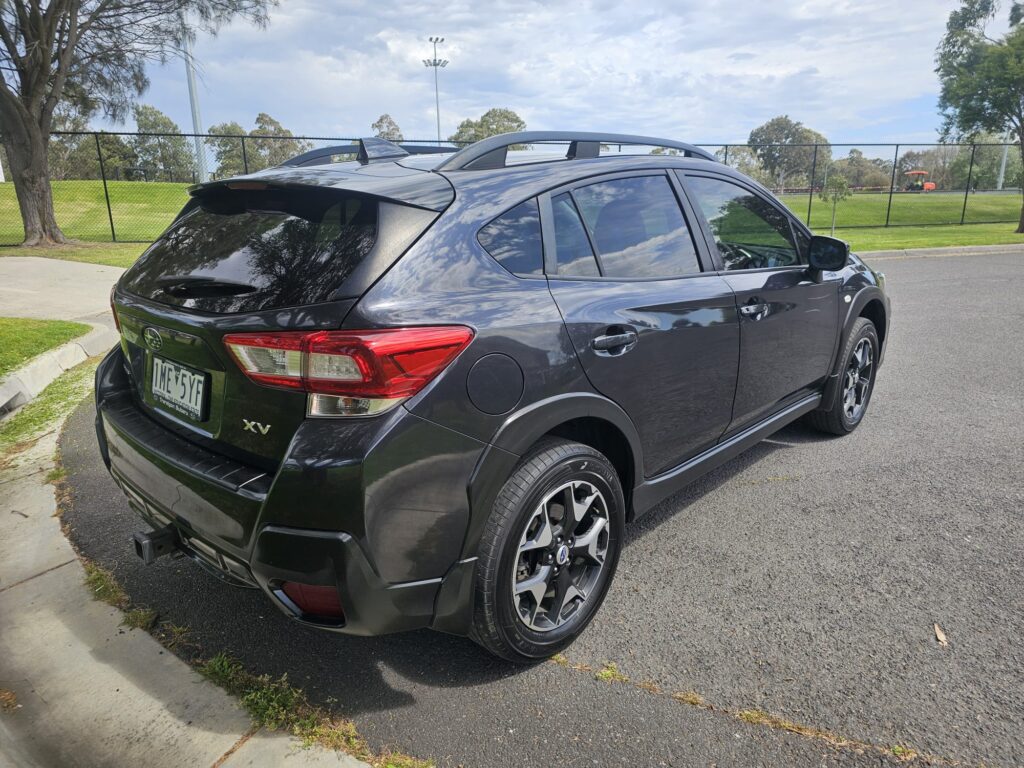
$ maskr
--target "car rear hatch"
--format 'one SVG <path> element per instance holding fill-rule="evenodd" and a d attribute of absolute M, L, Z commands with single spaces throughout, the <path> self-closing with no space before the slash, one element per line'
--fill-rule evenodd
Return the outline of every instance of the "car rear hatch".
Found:
<path fill-rule="evenodd" d="M 372 167 L 280 169 L 191 188 L 192 198 L 177 219 L 121 278 L 111 300 L 122 331 L 122 347 L 130 370 L 133 398 L 140 413 L 203 449 L 273 474 L 307 411 L 306 393 L 257 383 L 244 374 L 224 344 L 224 335 L 338 329 L 354 303 L 434 221 L 454 196 L 449 183 L 438 175 L 387 164 L 390 168 Z"/>

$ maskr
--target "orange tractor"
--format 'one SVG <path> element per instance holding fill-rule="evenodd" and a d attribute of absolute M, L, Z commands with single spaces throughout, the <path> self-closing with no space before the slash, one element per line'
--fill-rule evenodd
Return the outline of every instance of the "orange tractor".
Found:
<path fill-rule="evenodd" d="M 919 170 L 912 170 L 905 173 L 908 178 L 908 180 L 904 187 L 904 191 L 923 192 L 933 191 L 937 188 L 935 182 L 927 181 L 926 178 L 929 174 L 929 171 Z"/>

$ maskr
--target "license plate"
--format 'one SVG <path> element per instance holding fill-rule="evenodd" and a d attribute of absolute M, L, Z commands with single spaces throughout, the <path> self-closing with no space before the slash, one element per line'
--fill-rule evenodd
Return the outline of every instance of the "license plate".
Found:
<path fill-rule="evenodd" d="M 174 410 L 198 420 L 202 420 L 206 380 L 206 374 L 154 355 L 151 382 L 151 391 L 154 399 Z"/>

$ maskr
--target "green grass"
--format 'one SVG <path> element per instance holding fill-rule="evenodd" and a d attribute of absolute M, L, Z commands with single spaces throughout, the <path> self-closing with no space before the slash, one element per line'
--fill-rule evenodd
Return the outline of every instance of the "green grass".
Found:
<path fill-rule="evenodd" d="M 61 345 L 88 332 L 91 327 L 86 324 L 56 320 L 43 320 L 0 317 L 0 380 L 36 356 Z"/>
<path fill-rule="evenodd" d="M 434 762 L 421 760 L 402 753 L 390 751 L 375 753 L 358 733 L 352 721 L 334 717 L 322 709 L 311 704 L 302 690 L 291 685 L 285 676 L 273 679 L 266 675 L 257 676 L 247 671 L 239 661 L 222 652 L 199 665 L 200 673 L 233 695 L 237 696 L 256 724 L 268 729 L 288 732 L 301 739 L 306 746 L 316 745 L 344 752 L 377 768 L 432 768 Z"/>
<path fill-rule="evenodd" d="M 960 224 L 965 195 L 961 192 L 894 193 L 889 223 L 895 225 Z M 858 193 L 838 203 L 836 210 L 836 227 L 885 226 L 889 195 L 886 193 Z M 1015 222 L 1019 219 L 1022 203 L 1022 196 L 1016 192 L 969 194 L 965 223 L 992 222 Z M 812 205 L 810 226 L 817 231 L 822 231 L 831 226 L 831 205 L 815 197 Z M 781 196 L 783 201 L 802 220 L 806 221 L 808 198 L 807 194 Z"/>
<path fill-rule="evenodd" d="M 78 242 L 56 247 L 0 247 L 0 257 L 37 257 L 97 264 L 125 268 L 131 266 L 148 245 L 147 243 L 95 243 Z"/>
<path fill-rule="evenodd" d="M 82 560 L 86 575 L 84 582 L 94 598 L 117 608 L 124 609 L 128 606 L 129 602 L 128 596 L 110 571 L 89 560 Z"/>
<path fill-rule="evenodd" d="M 40 395 L 0 424 L 0 459 L 10 452 L 17 451 L 22 445 L 41 435 L 55 423 L 67 415 L 91 392 L 94 372 L 99 358 L 94 358 L 64 373 L 47 386 Z"/>
<path fill-rule="evenodd" d="M 111 181 L 107 184 L 117 241 L 152 241 L 167 227 L 186 202 L 188 184 L 161 182 L 141 182 Z M 78 240 L 103 242 L 112 240 L 110 222 L 106 206 L 102 181 L 53 181 L 52 185 L 56 218 L 66 236 Z M 12 182 L 0 183 L 0 243 L 15 244 L 21 241 L 24 233 Z"/>
<path fill-rule="evenodd" d="M 1024 234 L 1015 233 L 1016 224 L 975 224 L 962 226 L 957 225 L 943 226 L 836 229 L 836 237 L 849 241 L 854 252 L 921 248 L 981 245 L 1000 245 L 1011 244 L 1024 245 Z M 819 234 L 829 234 L 830 228 L 820 228 L 815 231 Z"/>

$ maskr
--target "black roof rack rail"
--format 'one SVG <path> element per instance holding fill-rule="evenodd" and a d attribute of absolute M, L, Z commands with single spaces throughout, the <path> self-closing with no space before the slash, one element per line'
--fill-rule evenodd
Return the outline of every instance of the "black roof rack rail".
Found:
<path fill-rule="evenodd" d="M 652 146 L 680 150 L 685 156 L 717 161 L 713 154 L 692 144 L 666 139 L 634 135 L 591 132 L 553 131 L 524 131 L 501 134 L 484 139 L 458 151 L 435 169 L 439 171 L 492 169 L 505 167 L 509 147 L 513 145 L 548 142 L 569 142 L 566 159 L 582 159 L 599 157 L 601 144 Z"/>
<path fill-rule="evenodd" d="M 360 138 L 357 144 L 339 145 L 317 148 L 291 158 L 281 163 L 282 166 L 299 167 L 323 163 L 332 156 L 350 154 L 355 154 L 359 162 L 364 165 L 375 162 L 396 160 L 414 154 L 434 154 L 454 152 L 456 148 L 437 145 L 420 145 L 408 144 L 400 145 L 387 140 L 374 137 Z"/>

